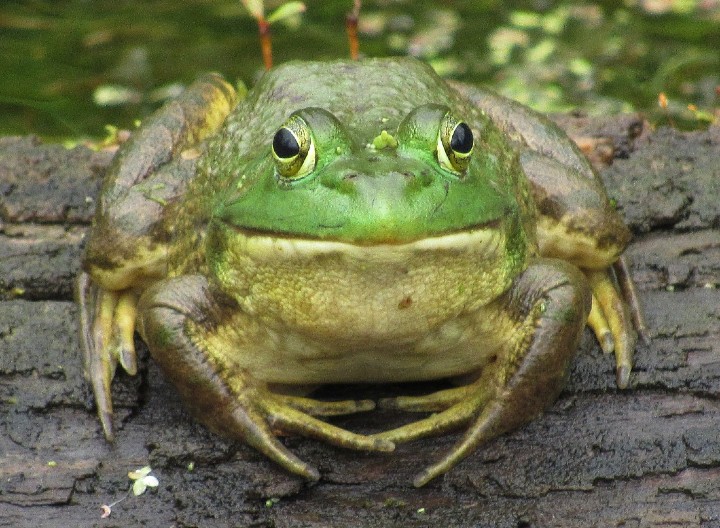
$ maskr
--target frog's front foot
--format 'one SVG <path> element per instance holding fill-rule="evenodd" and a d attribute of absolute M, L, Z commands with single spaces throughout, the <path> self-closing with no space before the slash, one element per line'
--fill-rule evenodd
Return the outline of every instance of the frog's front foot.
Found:
<path fill-rule="evenodd" d="M 108 440 L 113 441 L 111 384 L 118 362 L 131 376 L 137 373 L 137 362 L 133 336 L 134 332 L 137 301 L 137 293 L 132 290 L 112 291 L 104 289 L 95 284 L 87 273 L 81 273 L 76 282 L 76 295 L 79 304 L 82 348 L 84 355 L 85 374 L 92 386 L 96 401 L 97 411 L 105 436 Z"/>
<path fill-rule="evenodd" d="M 587 322 L 595 333 L 603 351 L 607 354 L 614 353 L 616 360 L 616 384 L 621 389 L 628 388 L 637 336 L 635 330 L 645 343 L 649 341 L 647 328 L 644 321 L 632 280 L 625 269 L 627 265 L 622 255 L 613 267 L 606 270 L 585 270 L 593 295 L 592 308 Z M 624 270 L 625 278 L 619 282 L 622 296 L 616 287 L 612 271 Z"/>
<path fill-rule="evenodd" d="M 289 471 L 311 480 L 319 479 L 318 471 L 299 459 L 275 437 L 275 430 L 313 437 L 341 447 L 373 451 L 393 451 L 393 441 L 353 433 L 329 424 L 314 417 L 344 414 L 374 409 L 374 403 L 370 401 L 323 402 L 305 398 L 272 393 L 267 386 L 229 359 L 242 354 L 244 345 L 252 355 L 250 343 L 242 343 L 242 330 L 238 335 L 237 322 L 238 308 L 231 299 L 217 298 L 211 293 L 207 280 L 201 276 L 186 276 L 164 280 L 143 293 L 138 308 L 138 329 L 151 350 L 153 357 L 176 387 L 189 408 L 198 419 L 212 430 L 227 437 L 243 440 Z"/>
<path fill-rule="evenodd" d="M 443 459 L 421 472 L 413 482 L 418 487 L 449 470 L 484 442 L 533 419 L 555 400 L 562 389 L 571 358 L 576 350 L 591 306 L 591 294 L 579 269 L 562 261 L 541 259 L 526 270 L 513 284 L 510 290 L 495 302 L 495 306 L 478 314 L 477 323 L 502 329 L 502 340 L 475 382 L 469 385 L 418 397 L 402 397 L 379 401 L 381 407 L 435 413 L 429 417 L 390 431 L 377 434 L 375 438 L 398 443 L 443 433 L 463 425 L 470 425 L 465 435 Z"/>

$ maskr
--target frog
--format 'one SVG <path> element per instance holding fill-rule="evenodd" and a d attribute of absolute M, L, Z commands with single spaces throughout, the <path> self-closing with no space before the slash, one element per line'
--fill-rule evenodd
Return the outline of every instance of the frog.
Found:
<path fill-rule="evenodd" d="M 116 154 L 102 185 L 77 284 L 84 361 L 105 438 L 114 439 L 111 385 L 118 366 L 132 376 L 139 370 L 134 338 L 136 331 L 193 416 L 213 432 L 246 443 L 292 474 L 317 482 L 321 473 L 287 448 L 280 435 L 296 434 L 358 451 L 389 453 L 402 443 L 465 429 L 450 452 L 419 472 L 413 482 L 419 487 L 450 470 L 479 446 L 536 418 L 559 397 L 586 325 L 593 330 L 604 352 L 615 352 L 617 386 L 628 387 L 636 336 L 627 296 L 612 274 L 632 237 L 594 169 L 570 138 L 546 116 L 488 90 L 441 79 L 428 64 L 409 57 L 321 62 L 288 62 L 265 73 L 251 90 L 233 86 L 218 74 L 205 75 L 143 122 Z M 397 384 L 448 379 L 452 384 L 426 394 L 334 401 L 312 398 L 312 390 L 327 384 Z M 377 409 L 424 414 L 402 426 L 366 435 L 333 425 L 331 417 Z"/>

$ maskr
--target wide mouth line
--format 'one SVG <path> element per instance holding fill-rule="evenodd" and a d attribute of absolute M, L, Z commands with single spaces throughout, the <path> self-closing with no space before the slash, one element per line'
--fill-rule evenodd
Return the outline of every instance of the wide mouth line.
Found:
<path fill-rule="evenodd" d="M 392 239 L 350 240 L 339 237 L 331 237 L 312 236 L 302 233 L 294 233 L 278 230 L 270 230 L 241 226 L 225 221 L 224 223 L 238 233 L 249 239 L 270 239 L 290 242 L 350 246 L 360 248 L 368 248 L 382 246 L 392 247 L 411 246 L 424 241 L 429 242 L 434 240 L 438 241 L 450 237 L 456 238 L 471 237 L 475 234 L 482 233 L 486 236 L 490 232 L 500 229 L 501 219 L 498 219 L 461 228 L 447 230 L 443 232 L 410 239 Z"/>
<path fill-rule="evenodd" d="M 484 226 L 401 242 L 380 242 L 361 244 L 346 241 L 294 236 L 281 236 L 275 233 L 261 232 L 235 227 L 234 231 L 239 238 L 237 242 L 246 254 L 263 259 L 281 259 L 306 258 L 312 255 L 341 255 L 363 261 L 368 259 L 374 262 L 395 262 L 414 258 L 415 255 L 431 252 L 459 254 L 472 253 L 493 253 L 503 246 L 504 237 L 502 231 L 492 222 Z"/>

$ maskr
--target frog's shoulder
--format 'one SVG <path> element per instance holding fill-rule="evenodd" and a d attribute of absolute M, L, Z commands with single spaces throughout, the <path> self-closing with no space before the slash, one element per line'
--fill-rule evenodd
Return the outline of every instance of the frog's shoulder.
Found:
<path fill-rule="evenodd" d="M 87 243 L 83 261 L 85 269 L 96 272 L 95 280 L 102 283 L 105 277 L 108 286 L 134 280 L 136 270 L 149 266 L 162 258 L 162 247 L 167 237 L 162 226 L 167 205 L 183 194 L 187 182 L 193 178 L 196 171 L 197 155 L 207 137 L 216 131 L 235 104 L 236 92 L 219 74 L 208 74 L 197 80 L 180 95 L 167 103 L 144 122 L 120 148 L 106 174 L 96 210 L 92 231 Z"/>

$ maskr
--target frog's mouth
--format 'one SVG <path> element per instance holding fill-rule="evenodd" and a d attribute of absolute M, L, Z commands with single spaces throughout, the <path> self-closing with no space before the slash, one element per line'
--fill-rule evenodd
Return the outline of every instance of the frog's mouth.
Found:
<path fill-rule="evenodd" d="M 487 236 L 492 232 L 499 232 L 504 229 L 502 217 L 494 220 L 458 229 L 450 229 L 438 234 L 431 233 L 425 236 L 410 236 L 394 233 L 390 230 L 379 230 L 372 235 L 350 237 L 343 236 L 345 224 L 327 225 L 317 225 L 317 231 L 323 235 L 315 236 L 300 232 L 292 232 L 280 230 L 272 230 L 238 225 L 224 220 L 223 224 L 232 231 L 248 238 L 253 238 L 273 240 L 302 241 L 310 245 L 315 244 L 320 245 L 325 244 L 332 250 L 342 247 L 356 247 L 360 248 L 383 247 L 398 247 L 416 244 L 429 247 L 434 246 L 448 248 L 453 245 L 466 242 L 467 235 L 472 235 L 471 239 L 480 234 Z"/>
<path fill-rule="evenodd" d="M 266 261 L 293 258 L 309 258 L 324 255 L 336 255 L 341 254 L 349 258 L 381 262 L 402 261 L 421 253 L 454 253 L 459 254 L 476 253 L 483 254 L 485 258 L 498 255 L 506 249 L 507 239 L 497 220 L 484 225 L 460 231 L 408 241 L 388 241 L 354 242 L 306 237 L 282 233 L 271 233 L 232 226 L 233 240 L 228 242 L 234 247 L 251 257 Z"/>

